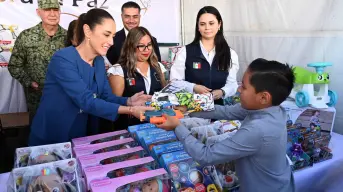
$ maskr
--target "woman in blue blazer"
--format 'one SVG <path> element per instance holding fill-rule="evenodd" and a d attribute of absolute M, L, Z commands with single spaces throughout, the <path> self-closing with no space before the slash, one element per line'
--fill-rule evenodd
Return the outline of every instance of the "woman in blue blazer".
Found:
<path fill-rule="evenodd" d="M 150 97 L 141 92 L 129 98 L 119 97 L 113 95 L 106 76 L 104 60 L 101 55 L 106 55 L 107 50 L 113 43 L 113 39 L 116 29 L 114 20 L 110 14 L 104 10 L 100 9 L 92 9 L 79 18 L 76 31 L 77 48 L 72 46 L 60 50 L 55 53 L 51 60 L 47 71 L 43 93 L 37 113 L 32 122 L 29 142 L 29 146 L 57 143 L 69 141 L 74 138 L 86 136 L 88 131 L 95 132 L 96 127 L 90 127 L 94 130 L 87 130 L 87 123 L 89 114 L 115 121 L 118 114 L 127 114 L 139 117 L 140 113 L 146 110 L 150 110 L 154 109 L 143 105 Z"/>

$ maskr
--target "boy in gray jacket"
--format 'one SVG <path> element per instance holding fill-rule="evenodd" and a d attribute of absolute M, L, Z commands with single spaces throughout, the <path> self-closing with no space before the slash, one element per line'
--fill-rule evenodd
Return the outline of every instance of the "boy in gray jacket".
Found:
<path fill-rule="evenodd" d="M 203 165 L 210 164 L 218 164 L 235 160 L 237 174 L 240 180 L 240 191 L 255 192 L 291 192 L 295 191 L 292 171 L 287 159 L 286 154 L 287 135 L 286 124 L 287 118 L 285 110 L 279 106 L 289 95 L 293 87 L 294 79 L 292 68 L 287 65 L 274 61 L 270 61 L 263 59 L 255 59 L 249 66 L 244 75 L 242 84 L 239 88 L 241 103 L 233 106 L 215 106 L 215 110 L 210 112 L 200 112 L 191 114 L 191 116 L 212 119 L 217 119 L 238 120 L 242 121 L 241 127 L 233 136 L 216 143 L 209 145 L 205 145 L 192 136 L 189 130 L 182 125 L 178 119 L 166 115 L 167 121 L 163 124 L 157 126 L 166 130 L 174 130 L 178 138 L 183 144 L 186 151 L 194 160 Z"/>

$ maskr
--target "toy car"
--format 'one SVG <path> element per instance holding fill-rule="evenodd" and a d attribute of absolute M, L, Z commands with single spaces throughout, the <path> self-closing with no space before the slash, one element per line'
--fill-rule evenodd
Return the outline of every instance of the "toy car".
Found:
<path fill-rule="evenodd" d="M 332 63 L 310 63 L 307 67 L 314 67 L 317 71 L 314 73 L 309 71 L 301 67 L 294 67 L 293 71 L 295 76 L 295 85 L 290 95 L 291 98 L 295 99 L 296 105 L 299 107 L 306 107 L 310 105 L 315 108 L 325 108 L 333 106 L 337 103 L 337 93 L 328 89 L 328 85 L 330 82 L 328 73 L 324 72 L 324 68 L 328 66 L 332 66 Z M 319 88 L 318 91 L 315 87 L 315 84 Z"/>
<path fill-rule="evenodd" d="M 152 124 L 160 124 L 164 123 L 166 119 L 163 116 L 163 114 L 166 114 L 170 116 L 174 116 L 176 118 L 180 119 L 184 117 L 184 116 L 181 111 L 177 110 L 169 109 L 162 109 L 160 110 L 151 111 L 147 111 L 143 114 L 141 114 L 140 120 L 143 121 L 147 121 L 151 123 Z"/>

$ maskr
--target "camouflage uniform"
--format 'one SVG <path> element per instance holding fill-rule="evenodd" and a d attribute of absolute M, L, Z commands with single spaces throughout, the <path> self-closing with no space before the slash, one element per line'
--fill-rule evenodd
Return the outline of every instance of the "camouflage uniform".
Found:
<path fill-rule="evenodd" d="M 59 26 L 56 34 L 51 38 L 44 30 L 41 22 L 39 24 L 31 28 L 22 31 L 16 40 L 8 66 L 8 69 L 13 78 L 17 79 L 24 87 L 28 109 L 29 110 L 31 119 L 34 115 L 38 107 L 42 93 L 47 67 L 53 54 L 58 50 L 64 47 L 64 43 L 66 38 L 66 30 Z M 39 8 L 43 9 L 50 8 L 59 8 L 58 1 L 56 0 L 38 0 Z M 39 90 L 36 90 L 31 87 L 31 82 L 37 82 L 39 86 Z"/>

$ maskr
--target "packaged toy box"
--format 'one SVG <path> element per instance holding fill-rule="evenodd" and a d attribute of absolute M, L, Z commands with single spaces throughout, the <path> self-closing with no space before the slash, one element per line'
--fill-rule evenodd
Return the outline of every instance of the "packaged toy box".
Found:
<path fill-rule="evenodd" d="M 212 177 L 216 179 L 215 184 L 220 183 L 217 185 L 220 189 L 220 191 L 225 192 L 238 192 L 239 190 L 239 181 L 235 171 L 235 166 L 233 162 L 229 162 L 227 163 L 215 165 L 215 169 L 213 172 L 214 175 L 218 175 L 216 176 Z"/>
<path fill-rule="evenodd" d="M 163 169 L 158 169 L 139 173 L 131 175 L 110 179 L 99 181 L 91 182 L 90 186 L 92 192 L 108 192 L 112 191 L 121 192 L 144 192 L 148 191 L 165 192 L 171 192 L 171 187 L 170 180 L 166 171 L 162 168 Z"/>
<path fill-rule="evenodd" d="M 130 148 L 134 147 L 138 145 L 132 138 L 126 138 L 124 139 L 111 141 L 103 143 L 96 144 L 90 145 L 83 145 L 78 147 L 74 147 L 74 149 L 73 150 L 76 157 L 80 157 L 86 155 L 102 153 L 107 152 L 114 151 L 122 149 Z"/>
<path fill-rule="evenodd" d="M 155 169 L 157 164 L 156 163 L 152 157 L 147 157 L 143 158 L 124 161 L 106 165 L 102 165 L 93 167 L 89 167 L 84 170 L 86 180 L 88 188 L 92 181 L 97 181 L 106 179 L 110 179 L 124 176 L 131 175 L 137 173 L 149 171 Z"/>
<path fill-rule="evenodd" d="M 222 121 L 217 121 L 211 124 L 195 127 L 191 128 L 192 135 L 196 138 L 203 143 L 212 144 L 216 142 L 218 142 L 234 135 L 241 125 L 240 121 L 234 120 L 235 121 L 220 120 Z"/>
<path fill-rule="evenodd" d="M 77 168 L 77 164 L 75 159 L 69 159 L 48 163 L 13 169 L 9 181 L 8 186 L 9 190 L 14 189 L 11 191 L 20 192 L 30 192 L 47 191 L 56 192 L 54 191 L 75 192 L 84 191 L 80 183 Z"/>
<path fill-rule="evenodd" d="M 135 133 L 136 138 L 135 138 L 138 143 L 141 144 L 142 144 L 142 139 L 145 137 L 154 135 L 162 133 L 166 133 L 168 132 L 162 129 L 156 128 L 151 128 L 149 129 L 142 130 L 140 131 L 136 131 L 136 135 Z"/>
<path fill-rule="evenodd" d="M 331 150 L 328 146 L 331 138 L 331 134 L 333 122 L 333 119 L 335 115 L 335 111 L 333 108 L 323 109 L 316 109 L 307 107 L 305 108 L 299 108 L 289 101 L 285 101 L 282 105 L 286 110 L 288 114 L 287 128 L 288 134 L 288 140 L 287 153 L 289 157 L 292 161 L 292 168 L 295 170 L 301 169 L 313 166 L 313 163 L 318 163 L 332 158 Z"/>
<path fill-rule="evenodd" d="M 74 147 L 81 146 L 81 145 L 96 144 L 110 141 L 127 138 L 129 137 L 129 135 L 128 131 L 124 130 L 120 130 L 120 131 L 111 132 L 107 133 L 90 136 L 78 138 L 72 139 L 72 143 Z"/>
<path fill-rule="evenodd" d="M 197 163 L 184 151 L 179 151 L 171 153 L 161 155 L 161 162 L 173 179 L 173 191 L 199 191 L 216 192 L 220 190 L 216 185 L 213 178 L 211 174 L 215 168 L 212 166 L 208 166 L 202 167 Z"/>
<path fill-rule="evenodd" d="M 176 141 L 174 142 L 168 143 L 154 146 L 152 149 L 152 153 L 150 154 L 155 158 L 153 159 L 159 160 L 161 155 L 167 153 L 169 153 L 177 151 L 183 151 L 184 149 L 182 143 L 180 141 Z"/>
<path fill-rule="evenodd" d="M 15 167 L 23 167 L 40 164 L 57 161 L 60 160 L 68 159 L 72 158 L 72 152 L 71 145 L 70 141 L 65 143 L 54 144 L 48 145 L 36 146 L 32 147 L 18 148 L 16 150 L 16 159 L 14 168 Z"/>
<path fill-rule="evenodd" d="M 124 149 L 108 152 L 96 154 L 87 155 L 79 157 L 78 160 L 82 169 L 92 166 L 103 165 L 119 162 L 129 160 L 141 158 L 146 156 L 147 155 L 145 151 L 140 145 L 136 147 Z"/>
<path fill-rule="evenodd" d="M 174 132 L 163 132 L 165 133 L 154 134 L 156 135 L 151 135 L 142 138 L 142 147 L 149 152 L 150 155 L 152 150 L 152 149 L 155 145 L 169 143 L 175 141 L 177 141 L 177 138 Z"/>
<path fill-rule="evenodd" d="M 156 125 L 148 123 L 144 123 L 144 124 L 135 125 L 131 126 L 128 127 L 128 131 L 135 139 L 135 135 L 134 134 L 138 131 L 139 131 L 147 129 L 154 128 L 159 129 L 156 126 Z"/>

